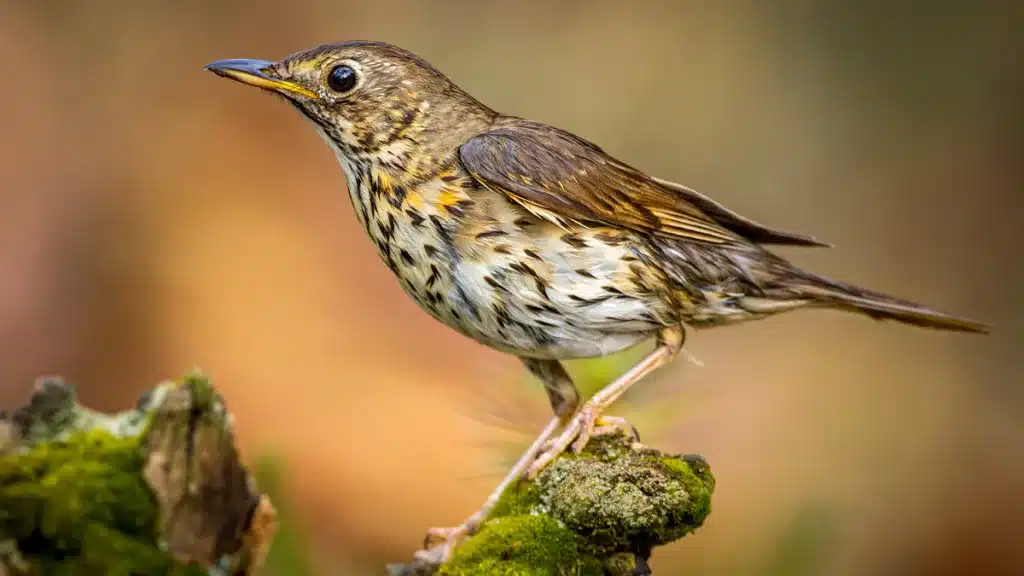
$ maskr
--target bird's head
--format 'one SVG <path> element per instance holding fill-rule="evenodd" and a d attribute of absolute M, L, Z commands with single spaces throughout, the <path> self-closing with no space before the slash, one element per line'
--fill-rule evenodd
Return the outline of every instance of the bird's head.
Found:
<path fill-rule="evenodd" d="M 394 165 L 411 163 L 409 156 L 417 152 L 426 154 L 444 152 L 424 148 L 454 146 L 474 123 L 484 124 L 495 114 L 468 95 L 426 61 L 406 50 L 381 42 L 354 41 L 323 45 L 291 55 L 278 62 L 246 59 L 221 60 L 207 65 L 207 69 L 219 75 L 278 94 L 295 106 L 313 123 L 338 154 L 357 160 L 369 160 Z"/>

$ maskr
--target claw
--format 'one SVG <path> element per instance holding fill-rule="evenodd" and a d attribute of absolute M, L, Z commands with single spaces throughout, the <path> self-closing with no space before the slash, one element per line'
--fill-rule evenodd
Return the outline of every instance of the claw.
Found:
<path fill-rule="evenodd" d="M 612 416 L 601 416 L 595 421 L 595 426 L 591 432 L 591 437 L 604 436 L 619 433 L 623 433 L 629 438 L 634 441 L 640 441 L 639 431 L 634 426 L 624 418 Z"/>
<path fill-rule="evenodd" d="M 440 565 L 449 561 L 452 557 L 455 550 L 461 542 L 473 534 L 479 527 L 471 520 L 453 528 L 429 528 L 424 541 L 424 549 L 418 553 L 418 558 L 434 565 Z"/>
<path fill-rule="evenodd" d="M 525 476 L 529 479 L 534 479 L 544 467 L 567 450 L 571 450 L 575 455 L 583 451 L 591 438 L 620 432 L 624 432 L 635 440 L 639 441 L 639 433 L 625 418 L 610 416 L 599 416 L 595 409 L 585 406 L 566 426 L 558 437 L 545 444 L 539 456 L 527 470 Z"/>

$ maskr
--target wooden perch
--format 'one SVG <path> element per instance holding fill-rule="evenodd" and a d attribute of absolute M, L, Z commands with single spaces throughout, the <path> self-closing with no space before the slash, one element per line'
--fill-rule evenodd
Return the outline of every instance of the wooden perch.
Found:
<path fill-rule="evenodd" d="M 100 414 L 78 405 L 73 388 L 57 378 L 41 378 L 29 403 L 6 417 L 0 415 L 0 576 L 52 575 L 163 576 L 221 575 L 240 576 L 255 574 L 265 555 L 276 525 L 276 514 L 268 499 L 259 493 L 249 473 L 240 463 L 232 430 L 232 419 L 222 400 L 203 376 L 193 373 L 179 382 L 164 383 L 143 395 L 135 409 L 112 415 Z"/>
<path fill-rule="evenodd" d="M 594 438 L 580 456 L 565 454 L 546 467 L 534 481 L 523 481 L 509 488 L 480 531 L 460 546 L 451 562 L 441 566 L 433 565 L 426 554 L 410 564 L 389 566 L 391 576 L 527 576 L 639 576 L 652 574 L 647 563 L 653 548 L 679 539 L 700 527 L 708 515 L 715 481 L 703 457 L 666 455 L 642 445 L 623 434 Z"/>

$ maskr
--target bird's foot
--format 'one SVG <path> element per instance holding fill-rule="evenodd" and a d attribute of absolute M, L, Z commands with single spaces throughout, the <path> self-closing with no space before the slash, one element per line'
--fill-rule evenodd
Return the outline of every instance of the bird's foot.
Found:
<path fill-rule="evenodd" d="M 638 440 L 639 435 L 635 428 L 625 418 L 610 416 L 602 416 L 595 406 L 585 406 L 570 421 L 563 430 L 561 434 L 546 445 L 531 466 L 527 469 L 526 478 L 533 479 L 548 464 L 556 458 L 569 450 L 576 454 L 581 453 L 592 437 L 616 433 L 621 431 Z"/>
<path fill-rule="evenodd" d="M 622 433 L 627 437 L 635 441 L 639 441 L 640 439 L 638 430 L 624 418 L 620 417 L 603 415 L 595 419 L 591 425 L 588 434 L 584 435 L 586 428 L 579 434 L 571 447 L 572 452 L 578 454 L 585 448 L 587 443 L 591 438 Z"/>
<path fill-rule="evenodd" d="M 469 518 L 459 526 L 451 528 L 428 528 L 423 550 L 416 553 L 416 560 L 430 565 L 439 566 L 451 560 L 456 548 L 466 539 L 476 533 L 481 526 L 483 516 L 480 512 Z"/>

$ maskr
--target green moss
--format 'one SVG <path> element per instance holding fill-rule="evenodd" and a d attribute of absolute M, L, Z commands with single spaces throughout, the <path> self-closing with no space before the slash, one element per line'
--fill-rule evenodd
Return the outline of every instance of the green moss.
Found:
<path fill-rule="evenodd" d="M 543 515 L 504 516 L 488 522 L 482 531 L 461 546 L 453 560 L 440 568 L 438 576 L 602 576 L 605 570 L 598 560 L 579 555 L 576 535 L 554 519 Z"/>
<path fill-rule="evenodd" d="M 113 576 L 134 574 L 169 575 L 206 574 L 205 570 L 185 567 L 172 561 L 159 549 L 156 530 L 156 506 L 151 492 L 142 475 L 143 455 L 137 438 L 115 436 L 104 429 L 68 433 L 59 440 L 38 443 L 29 449 L 0 456 L 0 541 L 15 541 L 21 554 L 47 575 L 107 574 Z"/>
<path fill-rule="evenodd" d="M 543 470 L 535 481 L 520 481 L 509 488 L 501 497 L 481 531 L 458 548 L 454 560 L 441 568 L 441 575 L 520 576 L 605 574 L 630 575 L 652 548 L 674 541 L 698 528 L 709 514 L 714 479 L 706 462 L 699 456 L 667 456 L 639 445 L 622 435 L 596 437 L 581 455 L 562 455 Z"/>
<path fill-rule="evenodd" d="M 688 525 L 692 527 L 679 537 L 700 526 L 711 512 L 711 501 L 715 484 L 715 480 L 707 463 L 702 457 L 695 455 L 683 455 L 685 456 L 660 458 L 660 462 L 671 476 L 675 479 L 690 496 L 690 502 L 685 512 L 685 516 L 679 517 L 678 522 L 683 525 Z"/>
<path fill-rule="evenodd" d="M 536 485 L 532 482 L 519 482 L 513 484 L 505 490 L 498 502 L 492 510 L 488 518 L 489 520 L 501 517 L 531 514 L 540 503 L 540 496 Z"/>

